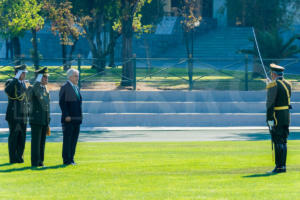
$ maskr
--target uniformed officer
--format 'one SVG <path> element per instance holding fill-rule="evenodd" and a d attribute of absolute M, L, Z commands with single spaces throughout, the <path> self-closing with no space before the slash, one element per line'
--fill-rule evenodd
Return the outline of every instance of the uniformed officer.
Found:
<path fill-rule="evenodd" d="M 47 89 L 48 77 L 48 71 L 47 67 L 45 67 L 36 71 L 37 77 L 36 75 L 36 80 L 34 84 L 30 90 L 30 113 L 31 139 L 31 164 L 33 167 L 44 166 L 44 156 L 46 136 L 47 132 L 49 135 L 50 127 L 49 129 L 50 117 L 50 100 L 49 93 Z"/>
<path fill-rule="evenodd" d="M 9 151 L 9 159 L 10 163 L 24 163 L 23 155 L 25 147 L 26 133 L 27 124 L 28 116 L 28 102 L 26 93 L 27 87 L 26 89 L 25 79 L 27 71 L 25 66 L 27 65 L 23 64 L 15 67 L 15 76 L 13 79 L 9 79 L 5 84 L 5 92 L 8 97 L 8 104 L 6 114 L 6 119 L 8 123 L 9 127 L 8 147 Z"/>
<path fill-rule="evenodd" d="M 287 139 L 289 134 L 290 114 L 289 109 L 291 109 L 290 101 L 291 93 L 291 85 L 288 81 L 283 78 L 283 74 L 284 68 L 280 66 L 275 64 L 270 65 L 271 72 L 271 76 L 273 81 L 267 85 L 267 104 L 266 102 L 267 110 L 267 123 L 270 129 L 271 136 L 272 140 L 272 144 L 274 144 L 275 148 L 275 163 L 276 165 L 272 173 L 279 173 L 286 172 L 287 145 Z"/>

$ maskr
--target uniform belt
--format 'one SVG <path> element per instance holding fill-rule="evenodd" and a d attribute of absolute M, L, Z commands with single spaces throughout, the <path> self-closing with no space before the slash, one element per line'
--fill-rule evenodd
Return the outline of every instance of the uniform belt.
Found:
<path fill-rule="evenodd" d="M 279 107 L 274 107 L 274 110 L 278 110 L 276 111 L 281 110 L 288 110 L 289 108 L 289 106 L 277 106 Z"/>

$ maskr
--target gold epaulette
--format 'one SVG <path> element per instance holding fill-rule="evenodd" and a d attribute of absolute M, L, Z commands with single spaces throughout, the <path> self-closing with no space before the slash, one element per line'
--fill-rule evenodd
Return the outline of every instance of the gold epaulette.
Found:
<path fill-rule="evenodd" d="M 291 82 L 286 80 L 287 79 L 283 79 L 283 81 L 289 85 L 291 88 L 292 84 Z"/>
<path fill-rule="evenodd" d="M 268 83 L 267 88 L 266 86 L 267 89 L 277 86 L 277 85 L 276 81 L 271 81 L 273 82 Z"/>

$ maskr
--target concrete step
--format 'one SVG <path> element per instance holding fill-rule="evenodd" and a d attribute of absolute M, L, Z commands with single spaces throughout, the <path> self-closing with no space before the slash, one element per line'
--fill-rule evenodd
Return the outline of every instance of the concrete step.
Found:
<path fill-rule="evenodd" d="M 90 114 L 85 113 L 83 122 L 82 127 L 106 127 L 145 126 L 154 127 L 163 126 L 170 127 L 174 126 L 179 127 L 219 127 L 242 126 L 265 126 L 265 114 L 261 113 L 211 113 L 205 114 L 201 113 L 175 113 L 159 114 L 155 113 L 151 114 L 147 113 L 120 113 Z M 61 113 L 52 113 L 51 116 L 51 127 L 58 127 L 61 125 L 60 121 Z M 291 126 L 299 126 L 300 122 L 300 113 L 292 113 L 291 120 Z M 4 114 L 0 114 L 0 128 L 7 128 L 7 122 L 3 119 L 5 118 Z"/>
<path fill-rule="evenodd" d="M 86 101 L 82 104 L 83 112 L 88 113 L 266 113 L 266 102 L 148 102 L 120 102 L 114 101 L 110 102 L 96 101 Z M 51 103 L 50 107 L 52 113 L 60 113 L 61 111 L 59 105 L 57 101 Z M 300 102 L 292 102 L 293 109 L 292 112 L 300 113 Z M 0 102 L 0 113 L 5 113 L 7 106 L 7 102 Z"/>
<path fill-rule="evenodd" d="M 210 102 L 220 102 L 235 101 L 244 102 L 265 101 L 266 97 L 266 91 L 81 91 L 82 96 L 84 101 L 169 101 L 167 102 L 174 101 L 179 102 L 177 101 Z M 58 95 L 59 91 L 50 91 L 50 95 L 51 101 L 58 101 Z M 2 91 L 0 91 L 0 101 L 7 101 L 7 95 Z M 300 99 L 300 92 L 294 92 L 292 95 L 292 102 L 294 98 L 295 100 Z"/>

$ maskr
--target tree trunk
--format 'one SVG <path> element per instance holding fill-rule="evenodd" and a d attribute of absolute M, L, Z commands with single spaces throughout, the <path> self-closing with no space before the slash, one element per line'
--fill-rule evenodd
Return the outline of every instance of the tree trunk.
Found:
<path fill-rule="evenodd" d="M 18 37 L 13 37 L 12 39 L 12 43 L 14 54 L 14 59 L 15 65 L 20 65 L 21 63 L 21 46 L 20 41 Z"/>
<path fill-rule="evenodd" d="M 10 48 L 10 43 L 8 39 L 4 40 L 6 41 L 6 54 L 5 58 L 8 59 L 9 57 L 9 53 L 11 46 Z"/>
<path fill-rule="evenodd" d="M 12 41 L 10 38 L 9 43 L 9 48 L 10 54 L 10 58 L 12 61 L 14 57 L 14 53 Z"/>
<path fill-rule="evenodd" d="M 37 37 L 37 33 L 36 29 L 32 29 L 32 44 L 33 48 L 32 57 L 34 66 L 37 71 L 39 68 L 39 57 L 38 48 Z"/>
<path fill-rule="evenodd" d="M 97 70 L 97 72 L 101 72 L 105 70 L 106 60 L 105 56 L 98 55 L 97 51 L 93 50 L 91 50 L 93 58 L 92 67 L 93 68 Z"/>
<path fill-rule="evenodd" d="M 122 80 L 121 85 L 124 86 L 132 86 L 133 80 L 133 66 L 131 58 L 132 58 L 132 37 L 126 37 L 126 35 L 123 35 L 122 52 L 122 59 L 123 63 L 122 74 Z"/>
<path fill-rule="evenodd" d="M 61 44 L 62 50 L 62 61 L 63 67 L 65 71 L 68 70 L 67 61 L 67 45 L 63 44 Z"/>
<path fill-rule="evenodd" d="M 64 70 L 66 70 L 70 69 L 72 65 L 73 56 L 74 50 L 75 52 L 76 45 L 78 41 L 79 40 L 75 38 L 75 40 L 71 46 L 71 48 L 67 57 L 66 65 L 66 69 Z"/>
<path fill-rule="evenodd" d="M 122 77 L 121 86 L 133 86 L 133 64 L 131 59 L 132 57 L 132 44 L 133 30 L 132 26 L 133 20 L 133 16 L 129 16 L 131 17 L 123 18 L 122 23 L 122 60 L 123 64 L 122 73 Z M 125 10 L 130 10 L 130 6 L 128 1 L 123 1 L 124 6 L 123 4 Z"/>
<path fill-rule="evenodd" d="M 98 72 L 103 72 L 105 69 L 106 61 L 105 57 L 96 56 L 95 58 L 93 55 L 93 69 L 94 67 L 97 71 Z"/>
<path fill-rule="evenodd" d="M 110 39 L 109 49 L 110 47 L 109 52 L 109 66 L 111 67 L 115 67 L 115 62 L 114 64 L 115 58 L 115 54 L 114 50 L 116 42 L 114 30 L 113 29 L 111 25 L 110 31 L 110 35 L 109 39 Z"/>

